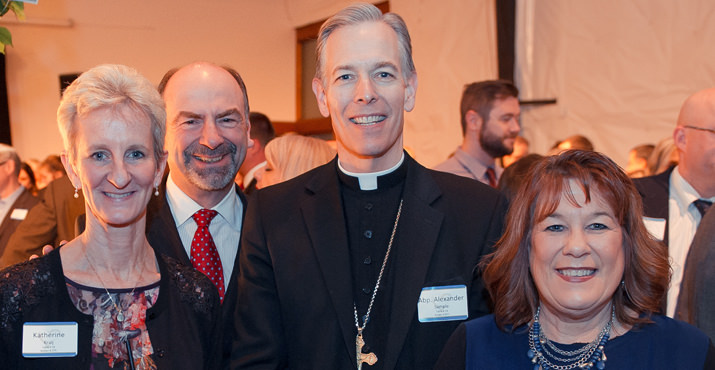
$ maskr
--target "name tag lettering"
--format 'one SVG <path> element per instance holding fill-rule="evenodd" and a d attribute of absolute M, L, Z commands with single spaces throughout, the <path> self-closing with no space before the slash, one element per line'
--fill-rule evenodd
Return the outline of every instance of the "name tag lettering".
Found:
<path fill-rule="evenodd" d="M 449 321 L 458 320 L 464 320 L 468 318 L 468 307 L 467 290 L 465 285 L 452 285 L 448 286 L 443 286 L 427 287 L 423 288 L 418 303 L 418 321 L 423 322 Z"/>
<path fill-rule="evenodd" d="M 28 358 L 55 357 L 73 357 L 77 355 L 78 341 L 78 324 L 75 322 L 28 322 L 23 325 L 22 356 Z"/>

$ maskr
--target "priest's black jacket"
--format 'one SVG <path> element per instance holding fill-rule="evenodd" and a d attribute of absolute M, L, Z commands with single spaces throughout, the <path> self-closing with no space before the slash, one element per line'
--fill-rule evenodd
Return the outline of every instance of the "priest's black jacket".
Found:
<path fill-rule="evenodd" d="M 351 276 L 351 263 L 338 174 L 337 158 L 329 163 L 291 180 L 255 192 L 248 207 L 239 255 L 238 305 L 234 321 L 235 331 L 231 368 L 250 369 L 356 369 L 355 325 Z M 482 256 L 489 252 L 502 231 L 506 204 L 500 193 L 474 180 L 427 169 L 405 154 L 406 178 L 402 195 L 404 202 L 391 257 L 397 262 L 391 269 L 393 283 L 389 326 L 381 329 L 387 338 L 387 352 L 377 355 L 382 369 L 431 369 L 449 336 L 461 321 L 418 322 L 417 302 L 423 287 L 466 284 L 470 319 L 487 313 L 483 284 L 475 267 Z"/>

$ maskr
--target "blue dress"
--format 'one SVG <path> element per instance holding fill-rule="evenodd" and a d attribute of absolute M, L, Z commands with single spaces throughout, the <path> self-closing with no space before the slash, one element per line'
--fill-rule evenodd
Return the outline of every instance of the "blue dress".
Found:
<path fill-rule="evenodd" d="M 634 328 L 627 333 L 609 340 L 605 346 L 604 351 L 607 357 L 606 369 L 715 369 L 715 350 L 709 338 L 698 329 L 686 323 L 663 316 L 653 315 L 653 323 Z M 440 370 L 453 369 L 533 369 L 534 365 L 527 356 L 528 345 L 528 326 L 522 326 L 510 333 L 500 330 L 497 326 L 492 314 L 460 324 L 448 341 L 435 367 Z M 559 345 L 561 349 L 569 350 L 579 348 L 585 344 Z"/>

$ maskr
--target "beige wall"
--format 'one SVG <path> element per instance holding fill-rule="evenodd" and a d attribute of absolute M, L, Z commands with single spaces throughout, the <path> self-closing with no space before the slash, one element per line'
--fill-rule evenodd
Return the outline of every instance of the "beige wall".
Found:
<path fill-rule="evenodd" d="M 351 2 L 322 0 L 260 1 L 238 0 L 155 0 L 151 1 L 61 0 L 45 0 L 36 5 L 25 5 L 28 20 L 72 20 L 74 24 L 71 28 L 29 25 L 6 25 L 12 32 L 15 46 L 7 50 L 7 75 L 13 143 L 24 158 L 39 158 L 62 151 L 61 139 L 55 125 L 55 113 L 59 100 L 59 74 L 80 72 L 100 63 L 119 63 L 133 66 L 157 84 L 166 69 L 197 60 L 206 60 L 233 66 L 240 71 L 248 87 L 251 109 L 264 112 L 274 120 L 295 120 L 295 28 L 325 18 Z M 406 119 L 405 143 L 424 164 L 433 165 L 445 158 L 461 140 L 457 108 L 461 87 L 466 82 L 496 76 L 492 1 L 447 1 L 427 0 L 416 2 L 408 0 L 392 0 L 392 10 L 404 16 L 413 37 L 414 54 L 419 76 L 417 107 Z"/>

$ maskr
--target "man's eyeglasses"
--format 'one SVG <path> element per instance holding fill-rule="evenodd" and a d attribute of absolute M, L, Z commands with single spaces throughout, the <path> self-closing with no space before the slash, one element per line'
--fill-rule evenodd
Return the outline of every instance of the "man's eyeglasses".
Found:
<path fill-rule="evenodd" d="M 709 132 L 715 134 L 715 129 L 706 128 L 694 126 L 686 125 L 682 126 L 685 128 L 692 129 L 696 130 Z"/>

